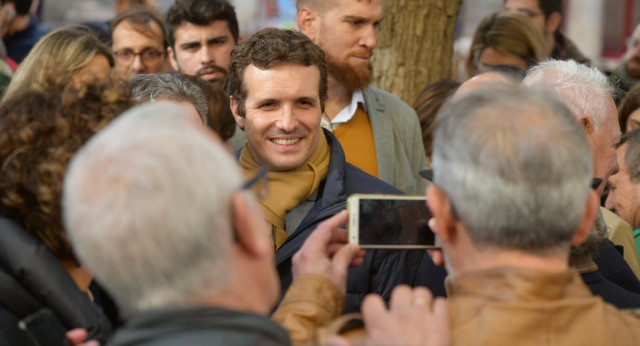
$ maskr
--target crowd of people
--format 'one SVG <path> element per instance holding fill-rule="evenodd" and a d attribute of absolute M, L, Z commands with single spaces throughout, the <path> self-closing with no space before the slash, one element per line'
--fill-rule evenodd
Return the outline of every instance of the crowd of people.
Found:
<path fill-rule="evenodd" d="M 7 53 L 2 55 L 0 125 L 0 345 L 40 345 L 44 339 L 54 345 L 286 345 L 290 344 L 383 345 L 640 345 L 640 84 L 640 29 L 635 29 L 620 67 L 608 74 L 597 69 L 561 31 L 562 0 L 504 0 L 504 10 L 484 18 L 476 29 L 466 66 L 471 78 L 461 84 L 448 78 L 426 86 L 411 106 L 390 93 L 373 86 L 372 60 L 384 14 L 381 0 L 297 0 L 298 30 L 267 28 L 240 40 L 235 8 L 225 0 L 178 0 L 162 15 L 150 1 L 115 1 L 117 16 L 109 22 L 59 28 L 48 32 L 35 17 L 38 1 L 1 0 L 0 31 Z M 364 249 L 347 241 L 346 198 L 353 194 L 425 195 L 430 231 L 437 235 L 438 247 L 430 250 Z"/>

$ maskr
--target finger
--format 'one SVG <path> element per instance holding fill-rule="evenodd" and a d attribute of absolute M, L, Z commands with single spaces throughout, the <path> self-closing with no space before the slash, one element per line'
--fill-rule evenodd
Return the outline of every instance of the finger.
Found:
<path fill-rule="evenodd" d="M 445 298 L 441 297 L 438 297 L 434 299 L 433 304 L 433 315 L 435 319 L 440 320 L 449 321 L 449 309 L 448 302 Z"/>
<path fill-rule="evenodd" d="M 350 264 L 350 266 L 352 266 L 353 267 L 362 265 L 364 262 L 364 258 L 366 254 L 366 251 L 362 249 L 360 249 L 357 254 L 352 260 Z"/>
<path fill-rule="evenodd" d="M 427 251 L 433 262 L 436 266 L 443 266 L 444 264 L 444 258 L 443 253 L 441 249 L 437 249 L 433 248 L 435 249 L 428 249 Z"/>
<path fill-rule="evenodd" d="M 390 304 L 390 309 L 395 309 L 401 307 L 410 306 L 414 304 L 413 298 L 413 294 L 412 290 L 410 286 L 404 285 L 398 285 L 393 290 L 391 295 Z"/>
<path fill-rule="evenodd" d="M 431 308 L 433 300 L 433 296 L 430 290 L 424 287 L 416 287 L 413 291 L 413 295 L 414 303 L 415 305 L 424 306 Z"/>
<path fill-rule="evenodd" d="M 75 345 L 81 343 L 85 341 L 87 337 L 87 331 L 81 328 L 77 328 L 67 331 L 66 335 L 69 340 Z"/>
<path fill-rule="evenodd" d="M 371 330 L 375 330 L 377 326 L 386 325 L 387 313 L 387 309 L 383 299 L 379 295 L 375 294 L 368 294 L 364 299 L 361 308 L 364 323 L 367 331 Z"/>
<path fill-rule="evenodd" d="M 338 228 L 348 220 L 348 214 L 346 210 L 343 210 L 335 215 L 319 224 L 319 225 L 311 234 L 304 243 L 300 251 L 306 248 L 307 249 L 317 251 L 324 251 L 331 238 L 333 231 Z"/>
<path fill-rule="evenodd" d="M 346 244 L 348 241 L 348 233 L 346 229 L 342 228 L 337 228 L 332 234 L 330 242 L 333 243 L 339 243 Z"/>
<path fill-rule="evenodd" d="M 344 272 L 346 276 L 346 271 L 350 263 L 358 254 L 359 247 L 355 244 L 347 244 L 342 247 L 333 257 L 331 261 L 332 261 L 333 267 L 338 269 Z"/>

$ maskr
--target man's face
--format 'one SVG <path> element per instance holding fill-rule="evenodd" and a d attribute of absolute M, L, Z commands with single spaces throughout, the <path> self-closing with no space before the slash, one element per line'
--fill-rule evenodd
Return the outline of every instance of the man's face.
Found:
<path fill-rule="evenodd" d="M 608 181 L 610 189 L 605 206 L 609 209 L 613 209 L 619 216 L 630 224 L 634 228 L 640 225 L 640 194 L 640 182 L 631 182 L 629 174 L 629 167 L 625 164 L 624 156 L 628 148 L 628 144 L 625 144 L 617 149 L 617 157 L 620 168 L 619 172 L 611 176 Z"/>
<path fill-rule="evenodd" d="M 383 17 L 383 12 L 381 0 L 364 1 L 346 0 L 337 2 L 330 9 L 318 14 L 320 18 L 314 41 L 325 53 L 330 76 L 352 91 L 363 88 L 370 84 L 373 77 L 370 59 L 377 44 L 379 33 L 379 25 Z"/>
<path fill-rule="evenodd" d="M 605 120 L 600 126 L 598 132 L 596 133 L 587 129 L 587 138 L 591 147 L 594 173 L 593 177 L 602 179 L 606 182 L 610 175 L 615 174 L 619 169 L 616 153 L 616 147 L 620 140 L 621 131 L 619 125 L 615 104 L 612 98 L 608 95 L 607 100 L 607 114 Z M 601 184 L 597 191 L 601 195 L 604 188 L 605 184 Z"/>
<path fill-rule="evenodd" d="M 548 30 L 547 27 L 547 22 L 544 14 L 540 8 L 538 0 L 505 0 L 505 10 L 512 11 L 517 11 L 526 14 L 540 29 L 547 37 Z"/>
<path fill-rule="evenodd" d="M 239 126 L 244 129 L 249 145 L 257 162 L 271 171 L 290 171 L 303 165 L 314 151 L 320 135 L 322 135 L 320 123 L 322 113 L 319 94 L 320 72 L 316 66 L 290 65 L 282 65 L 263 70 L 250 64 L 244 71 L 244 87 L 246 91 L 245 116 L 241 117 L 238 112 L 238 104 L 232 99 L 232 110 Z"/>
<path fill-rule="evenodd" d="M 626 70 L 629 75 L 634 78 L 640 78 L 640 27 L 638 27 L 633 33 L 632 37 L 628 39 L 627 46 L 627 50 L 625 54 L 625 58 L 624 62 Z"/>
<path fill-rule="evenodd" d="M 163 43 L 163 33 L 160 25 L 152 20 L 148 25 L 133 23 L 125 20 L 119 23 L 115 28 L 112 35 L 112 48 L 114 52 L 115 60 L 115 70 L 118 76 L 121 80 L 125 80 L 137 74 L 146 74 L 162 72 L 165 60 L 165 49 Z"/>
<path fill-rule="evenodd" d="M 222 85 L 226 82 L 227 76 L 227 71 L 229 66 L 230 54 L 236 44 L 226 21 L 219 20 L 205 26 L 200 26 L 187 22 L 181 23 L 176 29 L 174 33 L 175 39 L 173 48 L 169 47 L 169 55 L 172 66 L 177 70 L 185 74 L 197 76 L 206 81 Z"/>

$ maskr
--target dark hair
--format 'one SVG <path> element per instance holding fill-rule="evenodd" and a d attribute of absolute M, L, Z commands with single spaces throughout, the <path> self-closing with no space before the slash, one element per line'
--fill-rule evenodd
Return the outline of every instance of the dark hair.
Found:
<path fill-rule="evenodd" d="M 427 157 L 431 157 L 432 149 L 434 123 L 437 113 L 440 108 L 448 98 L 451 95 L 455 92 L 460 85 L 460 83 L 451 79 L 442 79 L 425 87 L 416 98 L 413 104 L 413 107 L 417 114 L 421 126 L 423 143 Z"/>
<path fill-rule="evenodd" d="M 169 9 L 166 14 L 167 36 L 170 46 L 174 48 L 175 40 L 175 30 L 184 22 L 188 22 L 200 26 L 205 26 L 210 24 L 215 21 L 222 20 L 226 22 L 236 44 L 238 42 L 239 30 L 236 14 L 233 6 L 224 0 L 177 0 Z"/>
<path fill-rule="evenodd" d="M 219 135 L 223 141 L 229 140 L 235 133 L 236 127 L 236 123 L 230 108 L 229 95 L 224 91 L 222 87 L 216 84 L 207 82 L 195 76 L 184 76 L 200 87 L 203 93 L 208 106 L 208 117 L 207 126 Z"/>
<path fill-rule="evenodd" d="M 618 107 L 618 114 L 619 124 L 622 132 L 625 133 L 626 131 L 626 124 L 629 117 L 634 111 L 640 108 L 640 84 L 637 84 L 629 90 L 624 97 L 620 103 Z"/>
<path fill-rule="evenodd" d="M 32 6 L 33 0 L 2 0 L 2 5 L 9 3 L 14 3 L 15 9 L 17 14 L 20 15 L 25 15 L 29 14 L 31 6 Z"/>
<path fill-rule="evenodd" d="M 127 94 L 120 89 L 95 84 L 79 90 L 68 89 L 61 92 L 60 89 L 51 87 L 38 90 L 25 90 L 5 101 L 0 109 L 0 159 L 2 163 L 0 174 L 0 214 L 14 221 L 26 231 L 40 239 L 53 253 L 59 260 L 77 262 L 62 224 L 61 205 L 61 195 L 63 180 L 69 160 L 88 139 L 109 123 L 112 119 L 131 106 L 131 102 Z"/>
<path fill-rule="evenodd" d="M 252 65 L 261 69 L 267 69 L 281 65 L 292 65 L 297 64 L 305 66 L 317 66 L 320 72 L 319 99 L 323 113 L 328 91 L 328 75 L 324 52 L 306 36 L 296 31 L 271 28 L 267 28 L 258 32 L 235 47 L 231 53 L 227 90 L 238 104 L 238 114 L 243 117 L 245 113 L 244 105 L 246 96 L 246 87 L 244 83 L 244 72 L 247 66 Z"/>
<path fill-rule="evenodd" d="M 110 23 L 110 31 L 109 33 L 112 40 L 113 36 L 113 33 L 116 27 L 123 21 L 127 21 L 138 26 L 134 29 L 142 33 L 151 32 L 150 23 L 153 22 L 157 23 L 160 27 L 162 34 L 162 43 L 165 50 L 168 44 L 165 29 L 164 21 L 157 11 L 147 6 L 135 6 L 118 14 Z"/>
<path fill-rule="evenodd" d="M 562 15 L 562 0 L 538 0 L 538 2 L 539 6 L 545 17 L 545 19 L 549 17 L 552 13 L 557 12 Z"/>

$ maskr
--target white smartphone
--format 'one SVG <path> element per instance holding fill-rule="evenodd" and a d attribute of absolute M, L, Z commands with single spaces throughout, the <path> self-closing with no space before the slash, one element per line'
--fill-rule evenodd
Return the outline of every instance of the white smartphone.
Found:
<path fill-rule="evenodd" d="M 424 249 L 437 247 L 435 234 L 428 228 L 428 221 L 431 215 L 426 205 L 426 197 L 421 196 L 368 194 L 354 194 L 347 199 L 347 206 L 349 214 L 349 222 L 348 227 L 350 243 L 359 244 L 361 248 L 400 249 Z"/>

